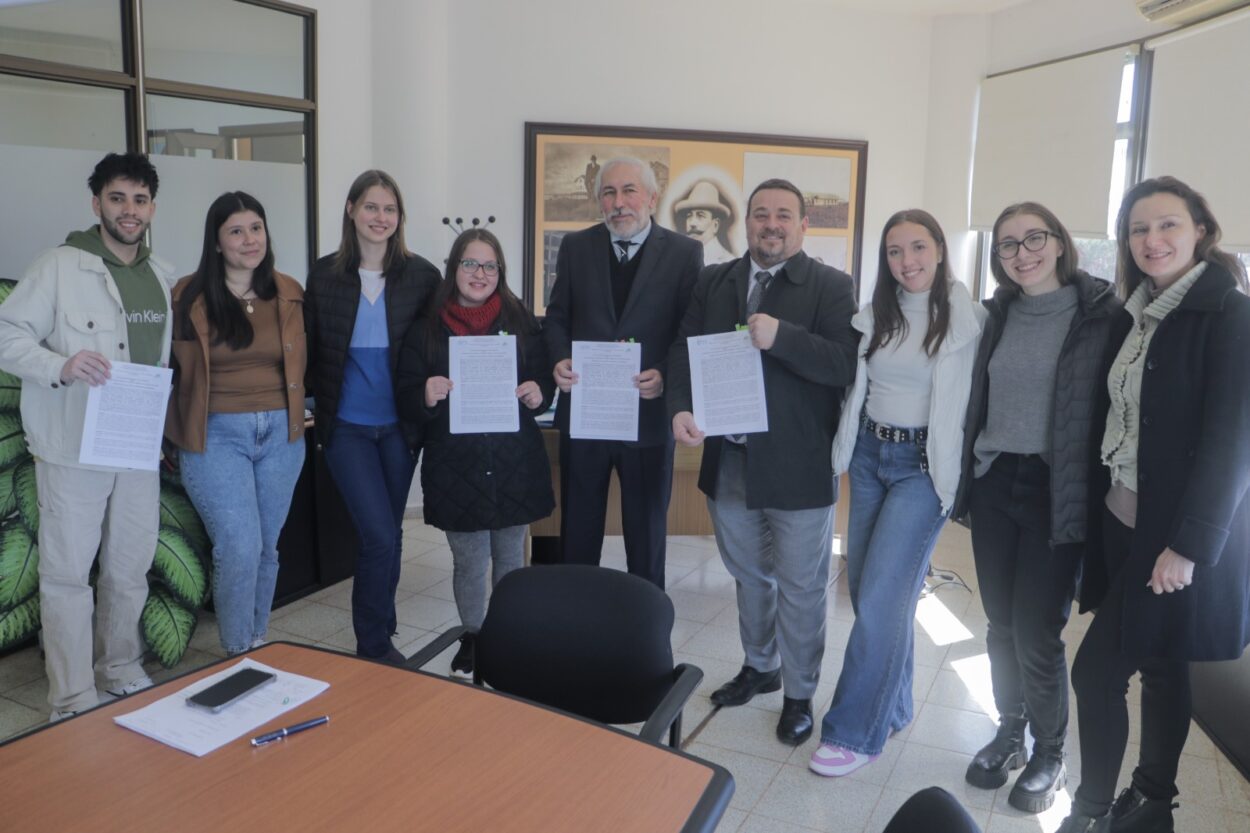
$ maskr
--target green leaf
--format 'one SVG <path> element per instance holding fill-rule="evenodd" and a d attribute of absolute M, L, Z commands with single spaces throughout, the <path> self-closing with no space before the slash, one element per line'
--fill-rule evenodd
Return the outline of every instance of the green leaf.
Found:
<path fill-rule="evenodd" d="M 25 603 L 37 593 L 39 584 L 38 573 L 38 551 L 36 543 L 18 517 L 12 517 L 0 523 L 0 612 L 7 612 Z"/>
<path fill-rule="evenodd" d="M 35 634 L 40 626 L 40 617 L 39 598 L 37 594 L 24 603 L 9 611 L 0 615 L 0 650 L 4 650 L 21 642 Z"/>
<path fill-rule="evenodd" d="M 17 464 L 13 471 L 13 490 L 19 515 L 32 537 L 37 538 L 39 527 L 39 513 L 35 464 L 33 458 L 28 456 Z"/>
<path fill-rule="evenodd" d="M 26 453 L 26 441 L 22 426 L 20 414 L 15 412 L 0 412 L 0 468 L 8 467 Z"/>
<path fill-rule="evenodd" d="M 173 486 L 162 482 L 160 493 L 160 525 L 175 528 L 182 532 L 192 545 L 197 556 L 206 567 L 211 563 L 211 542 L 203 523 L 190 500 L 180 487 Z"/>
<path fill-rule="evenodd" d="M 206 599 L 208 587 L 208 574 L 188 538 L 178 529 L 163 525 L 159 531 L 156 551 L 151 571 L 170 591 L 181 604 L 193 609 L 201 607 Z"/>
<path fill-rule="evenodd" d="M 152 585 L 141 616 L 141 626 L 145 642 L 165 668 L 172 668 L 183 658 L 196 625 L 196 614 L 178 603 L 166 588 L 158 583 Z"/>
<path fill-rule="evenodd" d="M 0 411 L 19 413 L 21 390 L 21 382 L 19 378 L 0 370 Z"/>
<path fill-rule="evenodd" d="M 0 518 L 6 518 L 16 510 L 16 495 L 13 485 L 13 468 L 0 470 Z"/>
<path fill-rule="evenodd" d="M 3 303 L 11 293 L 16 286 L 17 280 L 5 278 L 6 279 L 0 279 L 0 303 Z"/>

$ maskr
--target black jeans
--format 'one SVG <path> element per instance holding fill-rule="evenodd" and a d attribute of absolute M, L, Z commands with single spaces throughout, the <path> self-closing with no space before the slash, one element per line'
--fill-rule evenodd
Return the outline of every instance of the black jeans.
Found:
<path fill-rule="evenodd" d="M 1050 546 L 1050 468 L 1038 455 L 1003 454 L 996 458 L 989 471 L 972 483 L 970 497 L 972 542 L 980 592 L 988 621 L 987 643 L 995 703 L 1002 717 L 1028 717 L 1035 742 L 1053 746 L 1063 746 L 1069 715 L 1066 655 L 1061 633 L 1069 618 L 1080 560 L 1080 547 L 1070 545 Z"/>
<path fill-rule="evenodd" d="M 1083 776 L 1076 794 L 1076 809 L 1091 816 L 1107 811 L 1112 801 L 1128 737 L 1127 687 L 1132 675 L 1141 672 L 1141 758 L 1132 776 L 1133 784 L 1148 798 L 1164 799 L 1177 795 L 1176 779 L 1180 756 L 1188 735 L 1192 713 L 1189 667 L 1188 661 L 1131 657 L 1123 654 L 1120 641 L 1125 592 L 1125 571 L 1120 569 L 1128 558 L 1133 532 L 1104 508 L 1103 523 L 1104 550 L 1111 579 L 1108 594 L 1097 611 L 1073 664 L 1073 683 L 1077 698 Z"/>

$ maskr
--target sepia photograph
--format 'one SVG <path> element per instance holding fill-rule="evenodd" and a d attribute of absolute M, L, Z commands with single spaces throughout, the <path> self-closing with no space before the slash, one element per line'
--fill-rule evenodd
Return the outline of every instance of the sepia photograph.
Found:
<path fill-rule="evenodd" d="M 847 272 L 858 284 L 860 264 L 868 143 L 840 139 L 630 127 L 543 123 L 525 124 L 523 302 L 538 316 L 544 315 L 554 280 L 559 249 L 565 234 L 601 223 L 604 216 L 594 186 L 602 168 L 610 159 L 625 156 L 641 159 L 655 175 L 657 191 L 653 221 L 658 225 L 701 241 L 706 265 L 739 259 L 747 252 L 745 223 L 748 197 L 756 185 L 771 177 L 791 180 L 803 193 L 809 219 L 804 248 L 811 256 Z"/>

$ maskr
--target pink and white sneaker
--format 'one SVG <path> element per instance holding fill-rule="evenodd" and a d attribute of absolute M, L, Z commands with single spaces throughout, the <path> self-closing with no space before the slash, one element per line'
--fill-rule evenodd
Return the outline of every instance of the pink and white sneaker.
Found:
<path fill-rule="evenodd" d="M 868 755 L 830 744 L 822 744 L 812 755 L 809 762 L 809 768 L 818 775 L 829 777 L 838 777 L 847 775 L 876 760 L 880 755 Z"/>

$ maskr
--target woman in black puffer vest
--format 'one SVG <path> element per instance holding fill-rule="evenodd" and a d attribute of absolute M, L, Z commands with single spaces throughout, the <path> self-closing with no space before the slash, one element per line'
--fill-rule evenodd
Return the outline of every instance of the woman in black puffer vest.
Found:
<path fill-rule="evenodd" d="M 1095 412 L 1100 364 L 1118 303 L 1111 285 L 1077 270 L 1078 255 L 1070 235 L 1051 211 L 1033 202 L 1005 208 L 994 225 L 991 268 L 1000 288 L 986 304 L 989 313 L 976 362 L 966 426 L 962 482 L 953 513 L 957 518 L 971 513 L 972 541 L 980 591 L 989 623 L 987 637 L 993 692 L 1001 722 L 996 737 L 975 755 L 965 774 L 969 784 L 990 790 L 1006 783 L 1009 771 L 1028 764 L 1009 794 L 1009 804 L 1027 813 L 1047 810 L 1066 778 L 1063 748 L 1069 717 L 1067 662 L 1061 633 L 1070 615 L 1087 523 L 1088 475 L 1095 452 Z M 1023 743 L 1026 724 L 1035 738 L 1031 760 Z"/>

